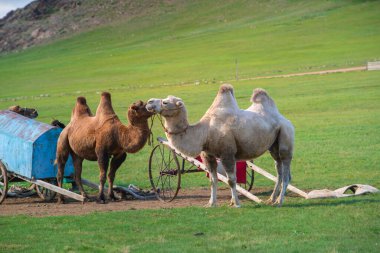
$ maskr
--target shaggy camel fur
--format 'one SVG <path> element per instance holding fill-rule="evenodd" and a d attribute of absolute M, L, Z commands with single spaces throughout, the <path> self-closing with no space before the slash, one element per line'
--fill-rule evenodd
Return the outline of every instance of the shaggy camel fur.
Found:
<path fill-rule="evenodd" d="M 108 181 L 109 185 L 108 194 L 109 199 L 116 200 L 112 189 L 116 171 L 126 159 L 126 153 L 134 153 L 140 150 L 146 143 L 150 134 L 150 130 L 148 124 L 148 120 L 153 114 L 145 108 L 146 104 L 141 101 L 137 101 L 130 106 L 128 110 L 128 115 L 129 125 L 123 125 L 115 113 L 112 107 L 110 94 L 106 92 L 102 93 L 100 103 L 97 109 L 95 116 L 91 116 L 91 112 L 84 97 L 79 97 L 73 110 L 70 122 L 62 132 L 58 140 L 57 149 L 57 159 L 58 169 L 57 178 L 58 184 L 61 188 L 62 183 L 64 168 L 69 155 L 72 155 L 75 172 L 75 180 L 82 195 L 88 197 L 84 191 L 81 180 L 82 164 L 83 160 L 97 161 L 100 169 L 100 182 L 98 199 L 100 203 L 105 203 L 105 199 L 103 191 L 109 162 L 111 157 L 110 168 L 108 175 Z M 63 196 L 59 196 L 58 202 L 63 203 Z"/>
<path fill-rule="evenodd" d="M 217 174 L 217 158 L 219 158 L 226 171 L 232 195 L 230 206 L 240 207 L 236 188 L 236 175 L 235 160 L 249 160 L 259 157 L 268 150 L 275 161 L 278 179 L 268 203 L 281 205 L 288 185 L 291 179 L 290 166 L 292 158 L 294 138 L 294 129 L 291 123 L 280 114 L 274 102 L 263 89 L 255 89 L 251 99 L 253 103 L 247 110 L 240 110 L 235 99 L 232 85 L 223 84 L 211 106 L 199 122 L 194 125 L 189 125 L 185 105 L 181 99 L 170 95 L 165 99 L 150 99 L 147 104 L 148 110 L 162 115 L 165 120 L 164 126 L 167 137 L 171 144 L 186 155 L 194 157 L 201 153 L 202 158 L 211 174 L 211 196 L 207 206 L 216 206 Z"/>
<path fill-rule="evenodd" d="M 38 117 L 38 113 L 36 109 L 31 108 L 21 107 L 18 105 L 14 106 L 11 106 L 7 109 L 9 110 L 24 116 L 29 118 L 33 119 L 37 117 Z"/>

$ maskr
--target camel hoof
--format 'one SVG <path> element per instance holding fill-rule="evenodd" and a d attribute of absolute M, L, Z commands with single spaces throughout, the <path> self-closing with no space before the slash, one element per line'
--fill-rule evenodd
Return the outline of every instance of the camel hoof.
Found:
<path fill-rule="evenodd" d="M 265 200 L 265 204 L 269 205 L 273 205 L 274 204 L 274 200 L 271 198 L 269 198 L 266 202 Z"/>
<path fill-rule="evenodd" d="M 229 204 L 230 207 L 239 208 L 242 206 L 240 204 L 236 204 L 232 202 Z"/>
<path fill-rule="evenodd" d="M 217 204 L 215 203 L 209 203 L 211 202 L 207 203 L 207 204 L 203 206 L 207 208 L 212 208 L 217 207 Z"/>
<path fill-rule="evenodd" d="M 98 199 L 97 202 L 99 204 L 106 204 L 106 201 L 103 199 Z"/>
<path fill-rule="evenodd" d="M 229 205 L 230 207 L 234 207 L 239 208 L 241 207 L 240 204 L 237 204 L 233 201 L 231 201 Z"/>

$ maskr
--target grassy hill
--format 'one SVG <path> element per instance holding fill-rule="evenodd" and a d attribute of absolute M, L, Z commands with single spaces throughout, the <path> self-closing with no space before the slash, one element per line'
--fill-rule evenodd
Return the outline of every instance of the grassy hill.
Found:
<path fill-rule="evenodd" d="M 141 87 L 200 82 L 211 83 L 235 78 L 235 63 L 237 59 L 240 77 L 256 76 L 363 65 L 366 61 L 380 58 L 380 19 L 378 15 L 380 5 L 378 1 L 239 1 L 181 1 L 158 6 L 152 14 L 90 31 L 46 46 L 35 47 L 24 52 L 0 57 L 0 85 L 2 89 L 0 99 L 13 98 L 20 96 L 36 96 L 47 93 L 52 96 L 57 94 L 71 92 L 92 92 L 116 88 Z M 22 87 L 22 94 L 13 87 Z"/>
<path fill-rule="evenodd" d="M 29 49 L 25 51 L 0 57 L 0 107 L 5 108 L 14 104 L 38 108 L 40 121 L 48 122 L 54 117 L 67 122 L 77 96 L 84 95 L 93 110 L 98 103 L 100 90 L 111 91 L 115 109 L 122 119 L 129 104 L 138 99 L 176 95 L 185 101 L 191 122 L 198 120 L 210 105 L 222 81 L 234 80 L 237 60 L 240 78 L 364 65 L 367 60 L 380 60 L 380 1 L 163 1 L 150 15 L 119 22 L 50 44 Z M 48 217 L 44 218 L 14 217 L 0 217 L 3 234 L 0 240 L 5 250 L 39 252 L 42 247 L 48 251 L 149 252 L 378 252 L 378 241 L 380 230 L 379 195 L 354 198 L 309 201 L 297 198 L 286 198 L 284 207 L 279 209 L 243 201 L 243 208 L 239 210 L 229 209 L 224 202 L 215 210 L 194 208 L 133 211 L 86 215 L 78 217 Z M 232 81 L 239 105 L 243 108 L 249 107 L 252 88 L 264 87 L 275 100 L 280 111 L 296 126 L 296 145 L 292 169 L 292 183 L 303 190 L 330 188 L 334 189 L 354 183 L 370 184 L 380 189 L 379 151 L 380 147 L 380 71 L 363 71 L 348 73 L 241 81 Z M 147 146 L 139 154 L 130 154 L 117 173 L 116 183 L 120 185 L 132 183 L 142 187 L 149 187 L 148 174 L 148 159 L 151 148 Z M 182 183 L 183 188 L 205 186 L 209 184 L 202 173 L 183 176 Z M 82 176 L 93 181 L 98 182 L 98 169 L 96 163 L 86 162 Z M 273 163 L 268 154 L 254 162 L 275 174 Z M 254 187 L 273 188 L 272 183 L 257 175 Z M 156 119 L 154 136 L 163 136 L 164 132 Z M 199 232 L 203 232 L 203 236 L 194 236 Z"/>

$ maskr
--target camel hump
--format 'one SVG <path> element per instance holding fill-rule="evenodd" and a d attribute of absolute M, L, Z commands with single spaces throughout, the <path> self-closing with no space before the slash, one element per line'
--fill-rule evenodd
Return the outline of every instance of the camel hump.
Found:
<path fill-rule="evenodd" d="M 111 102 L 111 94 L 108 92 L 102 92 L 101 97 L 105 99 L 103 100 L 107 100 Z"/>
<path fill-rule="evenodd" d="M 230 92 L 233 94 L 234 92 L 233 86 L 230 84 L 223 84 L 220 86 L 219 93 L 224 93 L 229 91 Z"/>
<path fill-rule="evenodd" d="M 87 104 L 86 98 L 84 97 L 79 97 L 78 96 L 77 101 L 72 113 L 72 117 L 77 117 L 85 115 L 88 116 L 92 116 L 91 110 Z"/>
<path fill-rule="evenodd" d="M 96 114 L 99 115 L 108 115 L 115 114 L 115 113 L 112 106 L 111 95 L 109 92 L 102 92 L 100 102 L 97 109 Z"/>
<path fill-rule="evenodd" d="M 87 102 L 85 97 L 78 97 L 77 99 L 77 103 L 81 105 L 87 105 Z"/>
<path fill-rule="evenodd" d="M 253 91 L 253 94 L 251 98 L 251 102 L 256 103 L 264 104 L 266 103 L 271 105 L 275 105 L 274 102 L 267 92 L 264 89 L 258 88 Z"/>

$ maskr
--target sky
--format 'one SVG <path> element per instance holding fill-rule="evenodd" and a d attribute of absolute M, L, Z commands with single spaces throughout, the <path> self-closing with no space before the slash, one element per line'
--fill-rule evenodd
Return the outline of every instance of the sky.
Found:
<path fill-rule="evenodd" d="M 29 3 L 33 1 L 34 0 L 0 0 L 0 18 L 3 18 L 9 11 L 14 10 L 18 8 L 21 8 L 25 6 Z"/>

